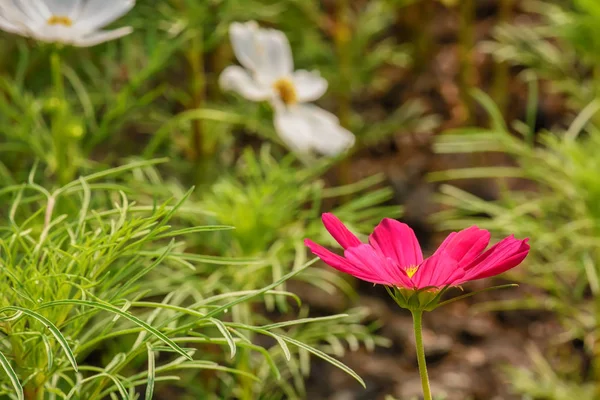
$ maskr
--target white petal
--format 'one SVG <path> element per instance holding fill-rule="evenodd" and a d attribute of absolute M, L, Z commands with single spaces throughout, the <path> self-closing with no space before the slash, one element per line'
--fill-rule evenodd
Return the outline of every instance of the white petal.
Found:
<path fill-rule="evenodd" d="M 89 47 L 97 45 L 101 43 L 116 39 L 130 34 L 134 30 L 130 27 L 123 27 L 118 29 L 106 31 L 100 31 L 89 34 L 83 37 L 77 38 L 72 41 L 72 45 L 79 47 Z"/>
<path fill-rule="evenodd" d="M 299 112 L 298 107 L 286 107 L 281 105 L 275 107 L 274 123 L 277 133 L 286 145 L 293 151 L 299 153 L 308 153 L 312 151 L 314 147 L 314 142 L 312 128 L 307 119 Z"/>
<path fill-rule="evenodd" d="M 280 106 L 276 107 L 275 118 L 275 125 L 278 132 L 282 139 L 293 151 L 304 152 L 315 150 L 322 154 L 333 156 L 338 154 L 348 149 L 354 145 L 355 139 L 353 134 L 339 125 L 338 119 L 332 114 L 315 106 L 309 105 L 298 105 L 296 106 L 287 108 Z"/>
<path fill-rule="evenodd" d="M 286 36 L 280 31 L 269 29 L 261 29 L 256 22 L 251 21 L 246 23 L 232 23 L 230 27 L 230 38 L 233 49 L 237 59 L 242 65 L 253 72 L 256 77 L 266 85 L 271 84 L 278 79 L 289 76 L 293 71 L 293 60 L 290 46 Z"/>
<path fill-rule="evenodd" d="M 81 0 L 3 0 L 0 4 L 0 29 L 32 37 L 38 40 L 49 42 L 57 42 L 79 46 L 91 46 L 129 34 L 132 30 L 129 26 L 116 30 L 95 32 L 98 28 L 111 22 L 128 11 L 132 8 L 136 0 L 89 0 L 85 2 Z M 48 20 L 53 16 L 71 18 L 75 23 L 71 26 L 59 24 L 48 24 Z"/>
<path fill-rule="evenodd" d="M 109 24 L 124 15 L 133 8 L 135 4 L 135 0 L 88 0 L 81 10 L 79 17 L 74 26 L 84 32 L 92 32 Z"/>
<path fill-rule="evenodd" d="M 325 124 L 336 125 L 340 125 L 339 119 L 337 116 L 317 106 L 310 104 L 302 104 L 300 108 L 301 108 L 304 113 L 311 118 L 313 118 Z"/>
<path fill-rule="evenodd" d="M 0 15 L 0 29 L 10 33 L 14 33 L 23 35 L 27 35 L 27 30 L 24 26 L 12 24 L 12 23 L 6 20 L 2 17 Z"/>
<path fill-rule="evenodd" d="M 52 15 L 45 3 L 42 1 L 20 0 L 12 0 L 13 4 L 18 8 L 33 22 L 40 24 L 45 24 Z"/>
<path fill-rule="evenodd" d="M 348 130 L 343 127 L 339 124 L 339 119 L 334 115 L 325 110 L 313 105 L 305 104 L 298 106 L 309 120 L 314 132 L 316 132 L 315 143 L 315 148 L 321 153 L 330 156 L 334 156 L 347 150 L 353 146 L 355 142 L 355 136 Z"/>
<path fill-rule="evenodd" d="M 30 20 L 26 15 L 11 2 L 5 2 L 0 4 L 0 29 L 11 33 L 15 33 L 19 34 L 26 35 L 28 31 L 26 21 Z"/>
<path fill-rule="evenodd" d="M 72 19 L 78 15 L 81 6 L 82 0 L 46 0 L 46 5 L 51 14 L 55 16 L 64 17 L 68 17 Z"/>
<path fill-rule="evenodd" d="M 259 27 L 255 21 L 251 21 L 244 23 L 239 23 L 235 22 L 230 25 L 229 32 L 231 44 L 235 55 L 238 61 L 246 68 L 252 70 L 256 70 L 260 62 L 257 52 L 256 39 L 256 34 L 258 33 Z"/>
<path fill-rule="evenodd" d="M 35 33 L 39 28 L 48 26 L 47 21 L 36 9 L 28 5 L 24 8 L 18 0 L 14 0 L 9 2 L 3 2 L 0 6 L 0 12 L 1 18 L 5 20 L 1 29 L 6 29 L 7 31 L 20 34 L 29 37 L 35 37 Z"/>
<path fill-rule="evenodd" d="M 310 102 L 319 99 L 327 91 L 328 83 L 325 79 L 321 77 L 319 72 L 315 71 L 298 70 L 293 73 L 292 80 L 296 89 L 298 101 L 301 102 Z"/>
<path fill-rule="evenodd" d="M 254 101 L 262 101 L 270 99 L 274 93 L 269 86 L 262 85 L 251 77 L 248 71 L 238 66 L 230 66 L 223 71 L 219 79 L 220 87 L 224 90 L 230 90 L 238 93 L 247 99 Z"/>
<path fill-rule="evenodd" d="M 57 24 L 58 25 L 49 25 L 45 24 L 37 28 L 32 27 L 32 31 L 31 36 L 39 40 L 50 42 L 57 42 L 65 44 L 70 44 L 79 36 L 75 34 L 73 28 Z"/>
<path fill-rule="evenodd" d="M 256 51 L 260 60 L 260 64 L 256 71 L 257 74 L 261 75 L 266 79 L 271 78 L 275 80 L 279 78 L 291 75 L 294 67 L 292 54 L 290 45 L 288 40 L 284 33 L 280 31 L 272 29 L 261 29 L 258 33 L 256 41 L 258 47 Z"/>

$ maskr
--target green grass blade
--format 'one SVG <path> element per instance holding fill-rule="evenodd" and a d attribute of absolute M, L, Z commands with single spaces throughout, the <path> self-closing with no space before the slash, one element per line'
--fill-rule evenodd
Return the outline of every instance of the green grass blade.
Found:
<path fill-rule="evenodd" d="M 210 318 L 209 321 L 213 323 L 218 329 L 221 333 L 228 344 L 230 349 L 230 354 L 231 358 L 234 358 L 237 350 L 237 347 L 234 339 L 229 331 L 223 322 L 219 320 L 214 318 Z"/>
<path fill-rule="evenodd" d="M 156 158 L 156 159 L 136 161 L 128 164 L 113 168 L 103 170 L 80 178 L 83 179 L 87 182 L 93 181 L 113 175 L 117 175 L 127 171 L 133 170 L 138 168 L 142 168 L 168 162 L 170 160 L 167 158 Z M 60 189 L 61 192 L 76 186 L 80 184 L 79 178 L 71 182 Z"/>
<path fill-rule="evenodd" d="M 51 349 L 50 341 L 46 335 L 41 335 L 42 341 L 44 345 L 47 355 L 47 366 L 48 370 L 52 370 L 54 363 L 54 358 Z"/>
<path fill-rule="evenodd" d="M 55 325 L 50 321 L 46 318 L 39 314 L 31 310 L 25 308 L 13 306 L 5 307 L 0 309 L 0 313 L 8 311 L 19 311 L 37 320 L 50 330 L 50 331 L 59 343 L 65 352 L 68 359 L 76 372 L 78 369 L 76 359 L 65 338 Z"/>
<path fill-rule="evenodd" d="M 499 285 L 472 292 L 459 296 L 455 297 L 439 303 L 436 306 L 436 308 L 467 298 L 485 292 L 502 289 L 516 287 L 520 286 L 517 284 L 506 284 L 502 285 Z"/>
<path fill-rule="evenodd" d="M 145 400 L 152 400 L 153 395 L 154 391 L 155 379 L 155 357 L 154 352 L 150 344 L 147 342 L 148 356 L 148 370 L 146 390 L 145 396 Z"/>
<path fill-rule="evenodd" d="M 358 381 L 366 389 L 366 385 L 362 378 L 353 370 L 341 362 L 325 353 L 317 349 L 307 345 L 293 338 L 284 336 L 280 336 L 283 340 L 309 352 L 314 355 L 326 361 L 340 369 L 348 374 Z"/>
<path fill-rule="evenodd" d="M 39 309 L 65 305 L 75 305 L 86 306 L 108 311 L 121 316 L 133 323 L 145 329 L 160 340 L 162 341 L 178 353 L 190 360 L 193 360 L 189 355 L 174 342 L 165 335 L 142 320 L 118 308 L 108 304 L 93 301 L 79 300 L 72 299 L 74 300 L 60 300 L 46 303 L 40 306 Z"/>
<path fill-rule="evenodd" d="M 234 230 L 235 227 L 223 225 L 207 225 L 203 226 L 200 226 L 173 230 L 160 234 L 155 237 L 157 239 L 162 239 L 166 238 L 177 237 L 189 234 L 220 231 Z"/>
<path fill-rule="evenodd" d="M 175 258 L 179 258 L 188 261 L 208 264 L 221 265 L 246 265 L 250 264 L 252 265 L 264 263 L 264 260 L 253 258 L 226 257 L 220 256 L 214 256 L 186 253 L 172 253 L 167 257 L 168 259 Z M 142 255 L 153 256 L 154 252 L 140 251 L 139 254 Z"/>
<path fill-rule="evenodd" d="M 16 395 L 18 400 L 24 400 L 24 396 L 23 389 L 20 383 L 17 375 L 8 360 L 2 352 L 0 352 L 0 364 L 4 370 L 7 374 L 15 390 Z"/>
<path fill-rule="evenodd" d="M 291 360 L 291 353 L 288 346 L 287 345 L 283 339 L 278 335 L 268 331 L 264 330 L 257 330 L 257 333 L 258 332 L 271 337 L 276 340 L 278 344 L 282 350 L 285 358 L 288 362 Z"/>
<path fill-rule="evenodd" d="M 213 317 L 230 308 L 262 294 L 270 290 L 275 288 L 280 285 L 284 282 L 299 274 L 311 265 L 318 261 L 320 259 L 315 258 L 296 270 L 292 271 L 273 283 L 263 288 L 245 296 L 239 298 L 233 301 L 215 309 L 204 316 L 207 318 Z"/>
<path fill-rule="evenodd" d="M 263 329 L 268 330 L 280 328 L 297 325 L 318 322 L 328 321 L 346 318 L 350 315 L 346 314 L 337 314 L 335 315 L 320 317 L 303 318 L 294 320 L 264 325 L 259 328 Z"/>
<path fill-rule="evenodd" d="M 237 346 L 255 351 L 261 354 L 265 359 L 276 380 L 281 379 L 281 373 L 278 368 L 270 352 L 263 347 L 242 341 L 237 343 Z M 180 337 L 175 339 L 177 342 L 186 343 L 199 343 L 222 344 L 226 343 L 225 339 L 219 338 L 188 337 Z M 242 328 L 246 328 L 243 325 Z M 228 324 L 230 326 L 232 325 Z"/>

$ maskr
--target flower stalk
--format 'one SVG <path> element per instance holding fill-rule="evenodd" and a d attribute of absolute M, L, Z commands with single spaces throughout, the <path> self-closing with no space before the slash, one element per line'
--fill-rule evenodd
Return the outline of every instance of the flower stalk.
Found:
<path fill-rule="evenodd" d="M 349 19 L 350 13 L 350 4 L 348 0 L 337 0 L 336 23 L 334 35 L 334 41 L 339 64 L 339 68 L 342 84 L 339 88 L 338 107 L 338 115 L 341 125 L 347 128 L 349 123 L 351 110 L 351 97 L 350 88 L 352 61 L 349 49 L 352 37 L 352 30 Z"/>
<path fill-rule="evenodd" d="M 198 109 L 202 107 L 205 99 L 205 93 L 206 83 L 204 66 L 203 31 L 199 28 L 191 41 L 191 45 L 189 51 L 185 54 L 190 67 L 191 77 L 192 100 L 189 109 Z M 192 131 L 189 155 L 192 160 L 197 161 L 206 156 L 206 149 L 201 120 L 196 119 L 191 121 L 192 127 Z"/>
<path fill-rule="evenodd" d="M 402 26 L 406 26 L 410 32 L 410 42 L 414 43 L 412 68 L 415 73 L 424 73 L 431 63 L 432 57 L 437 51 L 436 46 L 431 27 L 432 21 L 435 15 L 435 2 L 432 0 L 423 0 L 414 3 L 404 8 L 399 8 L 399 21 Z"/>
<path fill-rule="evenodd" d="M 411 311 L 413 319 L 413 324 L 415 339 L 416 349 L 419 371 L 421 379 L 424 400 L 432 400 L 431 390 L 430 387 L 425 354 L 422 337 L 422 319 L 423 311 Z"/>
<path fill-rule="evenodd" d="M 473 117 L 474 103 L 469 92 L 470 88 L 476 86 L 476 70 L 473 63 L 474 31 L 474 26 L 476 10 L 476 2 L 473 0 L 464 0 L 460 5 L 459 48 L 460 65 L 459 86 L 460 94 L 465 111 L 464 118 L 464 123 L 470 123 Z"/>
<path fill-rule="evenodd" d="M 341 81 L 338 90 L 338 116 L 342 127 L 349 129 L 350 125 L 351 111 L 351 76 L 352 60 L 349 48 L 352 38 L 352 29 L 350 25 L 350 15 L 351 9 L 349 0 L 338 0 L 336 11 L 336 23 L 334 35 L 334 42 L 339 64 L 339 68 Z M 340 161 L 337 172 L 339 184 L 344 185 L 350 184 L 352 180 L 350 170 L 350 157 L 348 156 Z"/>
<path fill-rule="evenodd" d="M 59 183 L 63 185 L 70 181 L 70 172 L 68 156 L 68 142 L 64 131 L 65 111 L 66 103 L 64 89 L 64 81 L 61 68 L 61 58 L 58 49 L 51 54 L 50 59 L 53 88 L 53 104 L 51 124 L 52 143 L 54 151 L 56 176 Z"/>
<path fill-rule="evenodd" d="M 498 108 L 504 116 L 508 108 L 509 92 L 506 90 L 508 86 L 510 77 L 509 74 L 509 64 L 506 62 L 497 61 L 494 67 L 494 74 L 492 91 Z M 499 9 L 497 23 L 498 25 L 507 23 L 511 20 L 514 6 L 514 0 L 502 0 L 499 5 Z"/>

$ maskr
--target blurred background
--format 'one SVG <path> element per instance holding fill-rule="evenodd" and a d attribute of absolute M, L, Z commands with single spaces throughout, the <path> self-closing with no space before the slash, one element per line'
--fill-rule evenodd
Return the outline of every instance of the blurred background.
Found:
<path fill-rule="evenodd" d="M 50 186 L 63 185 L 81 176 L 131 162 L 149 161 L 132 174 L 115 178 L 137 203 L 150 205 L 158 198 L 183 198 L 189 187 L 196 186 L 177 224 L 213 223 L 236 226 L 236 230 L 189 238 L 185 249 L 205 254 L 266 259 L 269 265 L 256 269 L 237 266 L 204 266 L 196 273 L 204 294 L 265 287 L 308 258 L 301 239 L 309 237 L 331 244 L 319 221 L 320 212 L 333 212 L 359 234 L 367 234 L 383 216 L 398 218 L 414 228 L 423 247 L 430 253 L 448 232 L 476 224 L 491 231 L 496 239 L 510 234 L 531 238 L 532 252 L 524 264 L 497 282 L 519 282 L 519 288 L 486 293 L 425 315 L 425 343 L 434 393 L 447 400 L 505 399 L 600 400 L 600 147 L 600 2 L 592 0 L 169 0 L 138 2 L 133 10 L 114 25 L 134 27 L 132 35 L 91 48 L 62 48 L 58 75 L 64 84 L 64 98 L 57 98 L 49 58 L 54 48 L 4 32 L 0 37 L 0 189 L 33 179 Z M 259 384 L 205 374 L 191 375 L 180 384 L 157 387 L 156 398 L 367 399 L 413 399 L 421 395 L 409 313 L 399 310 L 381 287 L 353 281 L 319 265 L 285 284 L 303 300 L 303 316 L 322 316 L 350 311 L 350 319 L 299 329 L 294 334 L 344 362 L 366 380 L 366 390 L 342 370 L 302 353 L 280 382 L 262 375 L 260 362 L 248 359 L 235 362 L 265 378 Z M 274 130 L 270 105 L 253 103 L 219 88 L 218 77 L 225 67 L 236 63 L 227 33 L 231 23 L 251 20 L 282 31 L 289 37 L 297 69 L 319 70 L 329 82 L 329 90 L 317 104 L 338 116 L 341 124 L 356 135 L 356 144 L 345 156 L 298 158 L 286 149 Z M 232 318 L 251 322 L 283 320 L 290 311 L 285 300 L 275 297 L 270 302 L 233 313 Z M 58 149 L 53 141 L 49 115 L 59 107 L 63 112 L 63 131 L 68 140 Z M 8 218 L 11 198 L 1 198 L 0 216 Z M 477 282 L 463 289 L 468 292 L 491 285 Z"/>

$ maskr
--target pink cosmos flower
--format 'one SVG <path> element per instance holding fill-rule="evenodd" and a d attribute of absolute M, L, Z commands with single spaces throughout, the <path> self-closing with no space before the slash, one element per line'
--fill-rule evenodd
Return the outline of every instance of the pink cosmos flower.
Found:
<path fill-rule="evenodd" d="M 325 227 L 333 237 L 344 249 L 344 258 L 307 239 L 305 243 L 311 251 L 329 265 L 338 270 L 369 282 L 407 289 L 437 288 L 441 289 L 447 286 L 458 286 L 466 282 L 498 275 L 520 264 L 528 254 L 530 247 L 527 243 L 528 239 L 518 240 L 511 235 L 486 250 L 490 240 L 490 233 L 475 226 L 450 234 L 431 257 L 424 259 L 420 246 L 412 229 L 407 225 L 392 219 L 383 219 L 370 236 L 368 244 L 362 243 L 354 234 L 349 231 L 339 219 L 332 214 L 326 213 L 322 217 Z"/>

